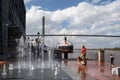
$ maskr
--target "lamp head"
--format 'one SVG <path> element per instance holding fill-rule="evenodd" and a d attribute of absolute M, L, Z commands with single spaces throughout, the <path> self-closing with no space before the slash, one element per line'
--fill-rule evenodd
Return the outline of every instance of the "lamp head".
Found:
<path fill-rule="evenodd" d="M 38 32 L 37 34 L 39 35 L 41 33 Z"/>

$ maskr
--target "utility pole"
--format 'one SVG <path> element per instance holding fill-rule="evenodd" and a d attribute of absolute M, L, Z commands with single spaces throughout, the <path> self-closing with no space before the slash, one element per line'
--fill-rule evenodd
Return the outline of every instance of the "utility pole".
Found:
<path fill-rule="evenodd" d="M 43 45 L 45 45 L 45 16 L 43 16 L 42 19 L 42 35 L 43 41 Z"/>
<path fill-rule="evenodd" d="M 44 38 L 45 32 L 45 16 L 43 16 L 42 21 L 42 34 Z"/>

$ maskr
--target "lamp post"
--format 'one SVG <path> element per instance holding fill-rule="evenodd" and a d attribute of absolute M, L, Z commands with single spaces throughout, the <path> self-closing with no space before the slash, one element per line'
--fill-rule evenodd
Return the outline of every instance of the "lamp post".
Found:
<path fill-rule="evenodd" d="M 28 44 L 27 48 L 30 48 L 30 38 L 29 37 L 27 38 Z"/>
<path fill-rule="evenodd" d="M 39 46 L 40 40 L 39 39 L 40 33 L 39 32 L 37 33 L 38 37 L 37 41 L 38 45 L 38 48 L 37 46 L 38 54 L 37 52 L 38 58 L 40 54 L 40 50 Z"/>
<path fill-rule="evenodd" d="M 37 42 L 39 46 L 40 41 L 39 37 L 40 35 L 39 31 L 37 34 L 38 36 Z"/>

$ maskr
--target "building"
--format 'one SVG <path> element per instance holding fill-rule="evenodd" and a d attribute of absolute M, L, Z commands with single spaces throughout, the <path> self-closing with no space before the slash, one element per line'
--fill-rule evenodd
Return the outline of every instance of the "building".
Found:
<path fill-rule="evenodd" d="M 26 27 L 25 26 L 26 22 L 25 24 L 26 20 L 26 12 L 24 2 L 23 0 L 0 0 L 0 55 L 4 55 L 7 56 L 15 53 L 14 50 L 15 52 L 15 48 L 17 45 L 16 39 L 20 38 L 22 35 L 26 35 L 25 34 Z"/>

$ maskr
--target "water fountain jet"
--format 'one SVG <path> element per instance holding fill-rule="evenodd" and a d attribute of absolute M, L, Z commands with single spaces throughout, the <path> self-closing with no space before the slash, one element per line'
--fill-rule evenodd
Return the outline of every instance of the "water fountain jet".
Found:
<path fill-rule="evenodd" d="M 5 76 L 7 74 L 6 69 L 6 64 L 4 64 L 3 67 L 2 75 Z"/>

